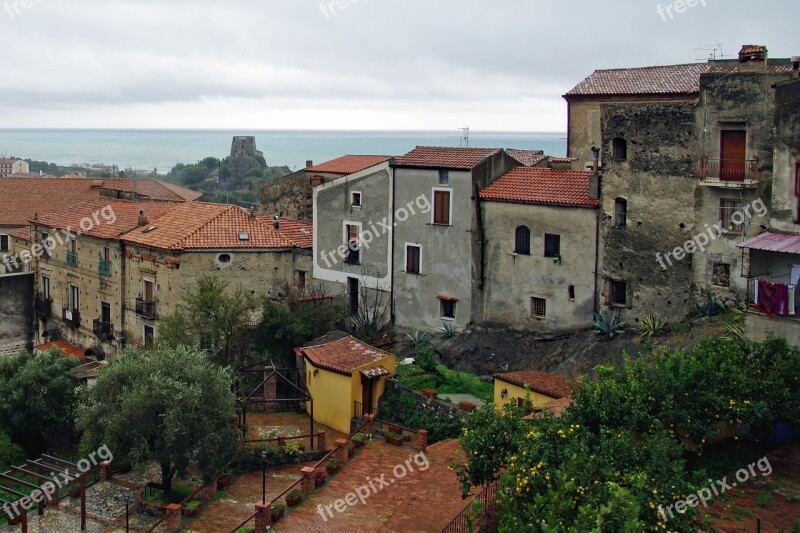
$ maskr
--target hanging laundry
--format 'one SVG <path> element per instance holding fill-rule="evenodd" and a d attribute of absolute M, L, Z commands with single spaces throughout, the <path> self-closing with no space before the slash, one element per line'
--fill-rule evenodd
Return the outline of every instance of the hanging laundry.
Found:
<path fill-rule="evenodd" d="M 766 280 L 759 280 L 758 283 L 759 302 L 757 308 L 762 312 L 773 317 L 778 314 L 777 290 L 776 289 L 775 284 Z"/>
<path fill-rule="evenodd" d="M 788 304 L 789 310 L 789 316 L 796 316 L 796 299 L 797 285 L 790 285 L 789 288 Z"/>

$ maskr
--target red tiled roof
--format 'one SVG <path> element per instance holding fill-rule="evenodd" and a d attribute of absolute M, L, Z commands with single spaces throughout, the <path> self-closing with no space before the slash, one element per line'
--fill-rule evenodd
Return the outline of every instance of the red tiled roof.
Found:
<path fill-rule="evenodd" d="M 620 95 L 651 95 L 674 94 L 690 94 L 699 93 L 700 75 L 708 70 L 708 65 L 703 63 L 620 69 L 597 70 L 569 91 L 565 96 Z"/>
<path fill-rule="evenodd" d="M 278 230 L 282 235 L 294 243 L 297 248 L 309 249 L 313 249 L 313 224 L 303 222 L 291 219 L 280 217 L 279 220 L 280 226 Z M 258 218 L 265 223 L 273 225 L 274 229 L 274 216 L 271 217 L 267 215 L 259 214 Z"/>
<path fill-rule="evenodd" d="M 793 254 L 800 254 L 800 235 L 782 234 L 766 232 L 737 245 L 738 247 L 742 248 Z"/>
<path fill-rule="evenodd" d="M 122 237 L 123 241 L 138 245 L 167 250 L 223 250 L 242 249 L 246 250 L 292 248 L 295 244 L 271 226 L 238 206 L 197 202 L 192 202 L 177 205 L 158 218 L 151 218 L 147 226 L 129 232 Z"/>
<path fill-rule="evenodd" d="M 361 171 L 389 160 L 389 156 L 351 155 L 346 155 L 336 159 L 311 167 L 304 169 L 308 172 L 329 173 L 347 175 Z"/>
<path fill-rule="evenodd" d="M 593 172 L 578 170 L 561 170 L 545 168 L 517 167 L 497 180 L 480 193 L 481 199 L 492 201 L 571 206 L 599 206 L 599 200 L 589 198 L 589 179 Z"/>
<path fill-rule="evenodd" d="M 116 178 L 114 179 L 91 180 L 105 190 L 127 192 L 134 192 L 141 198 L 169 201 L 197 201 L 203 194 L 177 185 L 175 185 L 153 179 L 142 179 Z"/>
<path fill-rule="evenodd" d="M 36 220 L 31 220 L 31 223 L 58 229 L 68 229 L 77 235 L 86 235 L 103 239 L 115 239 L 138 226 L 140 210 L 151 220 L 167 212 L 179 204 L 163 202 L 137 202 L 104 198 L 94 198 L 69 207 L 39 216 Z M 86 218 L 91 222 L 88 228 L 80 226 Z M 98 223 L 94 222 L 94 214 L 97 214 Z M 109 220 L 106 220 L 104 213 Z"/>
<path fill-rule="evenodd" d="M 85 356 L 85 351 L 78 348 L 66 342 L 59 340 L 39 345 L 35 347 L 35 353 L 58 349 L 64 352 L 65 358 L 73 357 L 79 359 L 83 359 Z"/>
<path fill-rule="evenodd" d="M 12 177 L 0 178 L 0 190 L 4 191 L 0 197 L 0 226 L 25 226 L 36 213 L 40 215 L 78 204 L 84 201 L 101 196 L 101 190 L 119 190 L 127 192 L 136 192 L 152 200 L 177 201 L 187 201 L 185 198 L 157 180 L 146 179 L 128 180 L 109 179 L 95 180 L 84 178 L 49 178 L 45 177 L 25 178 Z"/>
<path fill-rule="evenodd" d="M 727 74 L 740 72 L 750 74 L 754 73 L 752 66 L 747 66 L 737 62 L 732 62 L 730 63 L 721 63 L 710 66 L 707 72 L 708 74 L 719 73 Z M 771 73 L 792 73 L 792 67 L 790 63 L 780 63 L 778 64 L 769 64 L 767 67 L 767 71 Z M 761 71 L 761 66 L 757 68 Z"/>
<path fill-rule="evenodd" d="M 28 242 L 30 242 L 31 238 L 31 230 L 30 226 L 26 226 L 26 227 L 8 231 L 6 233 L 10 236 L 18 238 Z"/>
<path fill-rule="evenodd" d="M 542 150 L 530 150 L 506 149 L 507 153 L 516 160 L 525 166 L 534 166 L 548 158 L 547 157 Z"/>
<path fill-rule="evenodd" d="M 577 158 L 567 157 L 558 157 L 548 156 L 547 158 L 549 163 L 571 163 L 578 160 Z"/>
<path fill-rule="evenodd" d="M 320 344 L 300 348 L 300 353 L 316 367 L 349 376 L 353 371 L 362 366 L 395 356 L 362 342 L 350 335 L 345 337 Z M 331 333 L 322 338 L 330 337 Z"/>
<path fill-rule="evenodd" d="M 418 146 L 413 150 L 394 160 L 393 167 L 403 167 L 437 169 L 470 170 L 487 158 L 500 152 L 502 149 L 492 148 L 465 148 Z"/>
<path fill-rule="evenodd" d="M 519 371 L 499 374 L 494 375 L 494 378 L 520 387 L 526 387 L 535 392 L 557 399 L 568 397 L 571 391 L 568 381 L 564 376 L 541 371 Z"/>

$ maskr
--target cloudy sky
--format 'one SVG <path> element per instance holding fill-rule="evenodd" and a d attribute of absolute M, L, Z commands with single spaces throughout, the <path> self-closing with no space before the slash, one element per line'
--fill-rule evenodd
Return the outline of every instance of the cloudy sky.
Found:
<path fill-rule="evenodd" d="M 678 14 L 675 4 L 644 0 L 337 0 L 130 0 L 0 0 L 0 68 L 0 128 L 21 128 L 378 129 L 449 130 L 465 124 L 476 130 L 515 131 L 565 131 L 567 111 L 561 95 L 595 69 L 692 62 L 709 56 L 708 47 L 720 42 L 724 53 L 733 58 L 743 43 L 766 44 L 773 58 L 800 55 L 795 0 L 698 0 Z"/>

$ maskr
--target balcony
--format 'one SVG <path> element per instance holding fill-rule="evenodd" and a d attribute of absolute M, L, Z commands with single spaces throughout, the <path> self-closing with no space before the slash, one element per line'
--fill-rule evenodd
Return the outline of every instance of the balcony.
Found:
<path fill-rule="evenodd" d="M 65 323 L 70 326 L 76 328 L 80 327 L 80 314 L 78 310 L 72 310 L 65 308 L 63 310 L 62 317 Z"/>
<path fill-rule="evenodd" d="M 35 309 L 36 313 L 42 316 L 49 317 L 52 312 L 52 300 L 48 298 L 44 298 L 37 294 L 35 300 Z"/>
<path fill-rule="evenodd" d="M 758 160 L 727 160 L 703 158 L 699 160 L 698 175 L 702 185 L 723 188 L 753 188 L 757 187 L 759 179 Z"/>
<path fill-rule="evenodd" d="M 71 267 L 77 267 L 77 252 L 67 251 L 67 255 L 66 260 L 67 265 Z"/>
<path fill-rule="evenodd" d="M 113 324 L 97 319 L 93 320 L 93 333 L 98 337 L 103 340 L 112 340 L 114 337 L 114 329 Z"/>
<path fill-rule="evenodd" d="M 110 260 L 99 259 L 98 269 L 99 275 L 106 276 L 111 276 L 112 271 L 111 262 Z"/>
<path fill-rule="evenodd" d="M 136 315 L 149 319 L 153 319 L 157 318 L 156 309 L 156 301 L 146 301 L 141 298 L 136 298 Z"/>
<path fill-rule="evenodd" d="M 360 250 L 356 249 L 348 248 L 344 261 L 345 264 L 354 265 L 360 265 Z"/>

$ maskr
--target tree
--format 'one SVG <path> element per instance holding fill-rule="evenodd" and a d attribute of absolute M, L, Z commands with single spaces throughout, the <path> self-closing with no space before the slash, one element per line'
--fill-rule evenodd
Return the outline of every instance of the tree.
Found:
<path fill-rule="evenodd" d="M 251 317 L 256 307 L 253 299 L 240 288 L 229 291 L 227 282 L 209 274 L 199 279 L 196 288 L 185 295 L 182 306 L 173 314 L 166 317 L 159 324 L 159 338 L 173 348 L 182 345 L 196 346 L 209 351 L 216 362 L 238 368 L 247 349 Z"/>
<path fill-rule="evenodd" d="M 185 475 L 190 465 L 195 465 L 207 483 L 232 459 L 236 436 L 230 420 L 233 415 L 234 399 L 231 389 L 231 375 L 229 369 L 216 366 L 199 350 L 186 347 L 170 348 L 162 343 L 158 348 L 144 352 L 128 351 L 113 361 L 100 375 L 95 385 L 87 391 L 85 402 L 79 413 L 79 426 L 92 441 L 91 448 L 106 444 L 120 462 L 141 465 L 151 460 L 157 461 L 161 470 L 161 484 L 168 495 L 175 475 Z"/>
<path fill-rule="evenodd" d="M 4 431 L 0 430 L 0 472 L 6 471 L 10 466 L 19 464 L 24 461 L 25 457 L 23 449 L 18 445 L 11 441 L 10 436 Z"/>
<path fill-rule="evenodd" d="M 36 357 L 24 352 L 15 357 L 7 358 L 0 358 L 0 420 L 14 442 L 19 443 L 32 455 L 45 451 L 53 444 L 71 440 L 74 426 L 74 411 L 77 404 L 76 383 L 68 372 L 76 363 L 76 359 L 67 359 L 60 350 L 42 353 Z"/>

